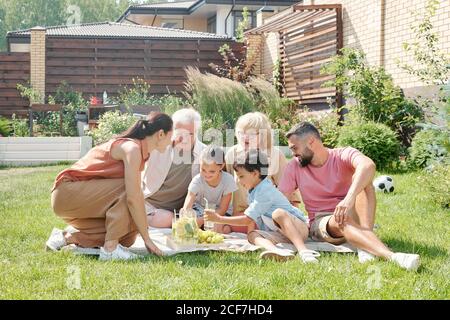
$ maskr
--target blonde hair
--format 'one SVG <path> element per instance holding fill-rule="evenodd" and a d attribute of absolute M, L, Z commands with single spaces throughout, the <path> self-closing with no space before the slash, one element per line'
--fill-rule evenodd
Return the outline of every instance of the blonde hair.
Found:
<path fill-rule="evenodd" d="M 254 130 L 258 133 L 259 141 L 259 149 L 265 150 L 271 150 L 273 145 L 272 136 L 272 129 L 270 121 L 266 115 L 260 112 L 255 112 L 251 113 L 248 113 L 240 117 L 236 123 L 235 134 L 239 139 L 238 132 L 240 131 L 244 132 L 250 129 Z"/>

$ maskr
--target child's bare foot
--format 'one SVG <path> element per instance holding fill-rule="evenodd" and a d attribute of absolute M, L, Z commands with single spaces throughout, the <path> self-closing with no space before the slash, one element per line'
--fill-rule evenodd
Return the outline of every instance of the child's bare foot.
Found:
<path fill-rule="evenodd" d="M 223 229 L 222 232 L 223 234 L 227 234 L 231 233 L 232 229 L 231 231 L 231 226 L 227 225 L 223 225 Z"/>
<path fill-rule="evenodd" d="M 227 234 L 231 233 L 231 227 L 229 225 L 225 225 L 215 224 L 214 229 L 215 232 L 223 234 Z"/>

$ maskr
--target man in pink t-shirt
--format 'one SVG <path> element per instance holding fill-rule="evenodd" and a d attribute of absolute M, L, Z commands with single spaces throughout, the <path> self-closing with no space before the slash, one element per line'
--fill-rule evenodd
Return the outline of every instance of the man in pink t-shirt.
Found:
<path fill-rule="evenodd" d="M 373 161 L 359 151 L 351 147 L 332 149 L 325 148 L 318 131 L 311 123 L 303 122 L 293 128 L 287 135 L 289 146 L 295 158 L 287 166 L 278 187 L 288 197 L 298 188 L 310 219 L 310 235 L 313 240 L 324 241 L 334 244 L 340 244 L 348 242 L 357 248 L 360 262 L 372 261 L 375 255 L 395 262 L 405 269 L 416 270 L 421 262 L 419 256 L 414 254 L 394 253 L 383 244 L 373 232 L 376 204 L 375 191 L 372 184 L 376 171 L 376 167 Z"/>

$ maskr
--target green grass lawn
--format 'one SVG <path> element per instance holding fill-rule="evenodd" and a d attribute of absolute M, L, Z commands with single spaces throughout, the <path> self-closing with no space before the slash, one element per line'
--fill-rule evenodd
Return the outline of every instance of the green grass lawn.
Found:
<path fill-rule="evenodd" d="M 135 262 L 100 262 L 95 258 L 76 256 L 69 253 L 51 253 L 44 251 L 44 244 L 53 226 L 64 228 L 64 223 L 53 214 L 50 205 L 50 189 L 56 175 L 64 166 L 44 167 L 0 170 L 0 299 L 446 299 L 450 298 L 449 282 L 450 274 L 449 250 L 450 246 L 450 214 L 433 203 L 428 192 L 417 184 L 417 174 L 393 175 L 397 190 L 394 194 L 378 196 L 377 233 L 393 250 L 421 254 L 422 265 L 417 273 L 407 272 L 390 263 L 378 261 L 365 265 L 359 264 L 355 254 L 323 254 L 318 265 L 304 265 L 298 259 L 284 263 L 259 261 L 257 253 L 239 254 L 214 252 L 210 253 L 186 254 L 166 258 L 149 257 Z M 79 288 L 76 280 L 79 273 Z"/>

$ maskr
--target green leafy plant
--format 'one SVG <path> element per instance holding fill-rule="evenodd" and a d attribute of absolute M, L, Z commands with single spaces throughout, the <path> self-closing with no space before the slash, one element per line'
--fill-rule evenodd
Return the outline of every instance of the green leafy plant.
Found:
<path fill-rule="evenodd" d="M 22 97 L 29 100 L 30 102 L 34 103 L 38 103 L 43 101 L 43 98 L 41 93 L 32 87 L 30 83 L 29 83 L 25 85 L 19 83 L 19 84 L 16 85 L 16 87 Z"/>
<path fill-rule="evenodd" d="M 88 102 L 83 97 L 82 93 L 75 91 L 67 82 L 63 81 L 58 87 L 54 96 L 49 96 L 48 98 L 49 104 L 61 104 L 63 117 L 62 126 L 63 124 L 62 133 L 63 136 L 78 136 L 76 114 L 82 112 L 87 112 Z M 53 132 L 59 132 L 59 120 L 60 114 L 57 112 L 51 112 L 51 120 L 48 125 Z"/>
<path fill-rule="evenodd" d="M 37 120 L 33 124 L 33 134 L 44 135 L 52 135 L 60 131 L 59 125 L 60 119 L 59 121 L 60 116 L 59 113 L 51 112 L 34 112 L 32 118 Z M 28 85 L 17 84 L 17 89 L 22 97 L 29 100 L 32 103 L 42 103 L 44 99 L 40 93 L 32 87 L 30 83 L 26 84 Z"/>
<path fill-rule="evenodd" d="M 250 15 L 247 7 L 244 7 L 242 13 L 243 20 L 239 21 L 236 31 L 236 41 L 241 43 L 245 41 L 245 38 L 244 33 L 250 26 L 250 22 L 249 17 Z"/>
<path fill-rule="evenodd" d="M 399 142 L 395 133 L 386 125 L 379 123 L 369 121 L 367 122 L 353 122 L 342 127 L 340 131 L 338 142 L 338 146 L 343 147 L 350 146 L 355 148 L 362 152 L 376 163 L 378 170 L 391 169 L 399 162 L 400 146 Z"/>
<path fill-rule="evenodd" d="M 411 53 L 416 64 L 401 63 L 398 58 L 396 63 L 410 74 L 416 77 L 424 83 L 441 85 L 446 83 L 450 78 L 450 55 L 439 49 L 439 35 L 435 30 L 432 21 L 440 4 L 441 0 L 428 0 L 424 11 L 411 12 L 416 17 L 415 22 L 411 25 L 411 29 L 414 34 L 414 40 L 403 43 L 403 48 L 406 53 Z M 418 15 L 423 13 L 423 16 Z"/>
<path fill-rule="evenodd" d="M 250 27 L 249 13 L 248 8 L 244 6 L 242 14 L 243 18 L 238 24 L 236 31 L 236 41 L 242 45 L 237 53 L 233 52 L 229 45 L 225 44 L 220 47 L 218 51 L 222 58 L 224 64 L 220 66 L 213 63 L 209 64 L 213 74 L 236 81 L 243 83 L 246 83 L 254 75 L 254 71 L 261 48 L 259 47 L 250 49 L 248 41 L 244 35 L 244 32 Z"/>
<path fill-rule="evenodd" d="M 336 108 L 331 108 L 330 111 L 322 112 L 310 112 L 306 107 L 298 115 L 299 121 L 306 121 L 312 123 L 318 129 L 322 139 L 324 145 L 329 148 L 333 148 L 337 146 L 341 128 L 339 124 L 340 118 L 339 114 Z"/>
<path fill-rule="evenodd" d="M 12 130 L 12 125 L 10 121 L 8 119 L 1 117 L 0 118 L 0 137 L 6 137 L 10 135 L 13 129 Z"/>
<path fill-rule="evenodd" d="M 273 69 L 272 79 L 273 85 L 281 97 L 283 90 L 283 84 L 282 71 L 282 67 L 281 60 L 278 58 L 275 63 Z"/>
<path fill-rule="evenodd" d="M 221 66 L 211 63 L 209 65 L 212 71 L 212 73 L 220 77 L 228 78 L 228 79 L 244 83 L 248 82 L 250 78 L 254 76 L 254 70 L 256 65 L 256 61 L 259 53 L 259 48 L 257 48 L 250 53 L 248 53 L 248 45 L 246 41 L 245 41 L 240 50 L 235 54 L 228 44 L 225 44 L 218 50 L 222 57 L 223 63 Z"/>
<path fill-rule="evenodd" d="M 11 119 L 12 131 L 12 136 L 17 137 L 25 137 L 30 136 L 30 131 L 28 121 L 27 119 L 23 119 L 17 118 L 15 114 L 13 114 Z"/>
<path fill-rule="evenodd" d="M 128 113 L 120 113 L 120 111 L 115 111 L 113 112 L 107 112 L 102 115 L 99 120 L 98 124 L 98 128 L 94 129 L 89 133 L 93 138 L 95 146 L 106 142 L 111 139 L 116 135 L 123 133 L 125 131 L 135 123 L 137 119 Z"/>
<path fill-rule="evenodd" d="M 360 51 L 349 48 L 345 48 L 341 50 L 342 54 L 336 56 L 327 64 L 321 70 L 322 73 L 335 75 L 335 79 L 325 83 L 324 86 L 329 87 L 336 87 L 338 92 L 346 93 L 346 95 L 352 97 L 357 101 L 353 108 L 362 118 L 368 121 L 373 121 L 385 124 L 397 133 L 402 142 L 406 145 L 409 145 L 415 130 L 415 126 L 419 121 L 423 119 L 423 112 L 417 104 L 405 97 L 401 89 L 393 83 L 392 77 L 385 72 L 383 68 L 370 66 L 366 63 L 364 54 Z"/>
<path fill-rule="evenodd" d="M 418 180 L 419 183 L 424 189 L 429 191 L 432 198 L 435 203 L 439 204 L 442 208 L 446 209 L 450 209 L 450 178 L 450 164 L 439 163 L 432 166 L 421 175 Z"/>
<path fill-rule="evenodd" d="M 118 94 L 117 98 L 113 99 L 115 103 L 123 105 L 128 108 L 137 105 L 152 105 L 155 103 L 155 99 L 150 93 L 150 84 L 143 79 L 139 78 L 132 78 L 133 84 L 132 86 L 125 86 Z"/>
<path fill-rule="evenodd" d="M 275 119 L 271 119 L 273 129 L 278 131 L 279 142 L 281 146 L 285 146 L 289 145 L 285 136 L 288 131 L 297 124 L 304 121 L 312 123 L 319 131 L 323 142 L 326 147 L 333 148 L 337 146 L 340 131 L 339 120 L 339 116 L 334 109 L 327 112 L 311 112 L 309 109 L 305 108 L 304 109 L 292 112 L 284 116 L 286 117 Z"/>
<path fill-rule="evenodd" d="M 48 104 L 62 104 L 62 133 L 60 126 L 60 112 L 35 112 L 33 117 L 36 121 L 36 125 L 34 128 L 37 134 L 46 136 L 56 134 L 64 136 L 78 136 L 76 117 L 77 112 L 86 112 L 88 103 L 83 98 L 81 93 L 74 91 L 64 80 L 58 87 L 54 96 L 50 95 L 48 98 Z M 17 87 L 22 97 L 29 99 L 31 101 L 36 101 L 41 102 L 43 99 L 40 93 L 38 92 L 30 86 L 18 84 Z"/>
<path fill-rule="evenodd" d="M 429 167 L 434 164 L 439 163 L 444 163 L 449 161 L 449 153 L 446 147 L 449 138 L 448 133 L 432 129 L 427 129 L 418 132 L 414 138 L 411 146 L 409 149 L 409 155 L 407 159 L 407 163 L 409 167 L 415 169 Z"/>
<path fill-rule="evenodd" d="M 168 94 L 156 99 L 155 104 L 159 106 L 162 112 L 171 115 L 176 112 L 176 111 L 185 107 L 188 107 L 188 102 L 182 97 L 174 95 Z"/>

